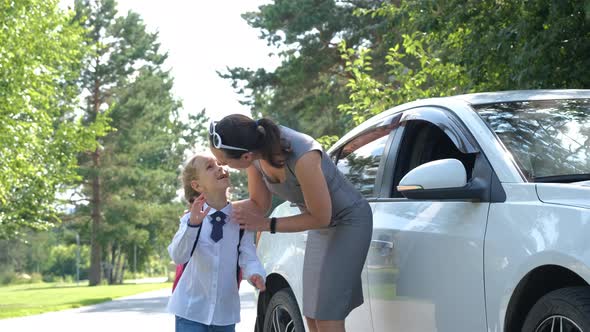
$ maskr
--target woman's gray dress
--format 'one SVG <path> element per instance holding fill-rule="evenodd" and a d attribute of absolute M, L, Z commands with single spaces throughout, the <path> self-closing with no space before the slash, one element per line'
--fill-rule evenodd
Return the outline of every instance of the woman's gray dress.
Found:
<path fill-rule="evenodd" d="M 261 169 L 258 161 L 253 164 L 260 171 L 269 190 L 280 197 L 298 205 L 305 212 L 304 198 L 295 175 L 295 164 L 300 157 L 307 152 L 316 150 L 322 153 L 322 169 L 331 196 L 332 208 L 332 220 L 328 228 L 308 231 L 308 235 L 303 270 L 303 314 L 307 317 L 320 320 L 342 320 L 355 308 L 363 304 L 363 297 L 361 281 L 361 272 L 367 256 L 372 234 L 372 213 L 369 204 L 336 167 L 319 143 L 309 136 L 281 126 L 281 137 L 289 142 L 291 150 L 286 163 L 286 180 L 282 183 L 272 183 Z"/>

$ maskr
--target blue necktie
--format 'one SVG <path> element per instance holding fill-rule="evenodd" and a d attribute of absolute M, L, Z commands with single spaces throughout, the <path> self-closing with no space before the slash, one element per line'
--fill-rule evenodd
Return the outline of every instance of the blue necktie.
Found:
<path fill-rule="evenodd" d="M 225 220 L 226 216 L 223 212 L 219 211 L 217 211 L 211 215 L 211 221 L 212 225 L 211 238 L 213 241 L 218 242 L 223 236 L 223 230 L 222 228 L 225 223 Z"/>

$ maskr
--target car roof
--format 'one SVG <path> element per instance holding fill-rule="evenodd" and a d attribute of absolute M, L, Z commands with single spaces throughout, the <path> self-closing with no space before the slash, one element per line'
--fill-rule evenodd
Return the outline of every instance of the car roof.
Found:
<path fill-rule="evenodd" d="M 590 98 L 590 90 L 577 89 L 579 90 L 515 90 L 511 91 L 489 92 L 467 94 L 450 97 L 442 97 L 444 98 L 459 99 L 474 105 L 478 105 L 502 102 L 532 101 L 539 100 L 564 99 L 569 99 Z"/>
<path fill-rule="evenodd" d="M 577 99 L 590 98 L 590 89 L 564 89 L 560 90 L 540 89 L 538 90 L 519 90 L 492 92 L 485 92 L 459 95 L 453 96 L 422 99 L 402 104 L 394 107 L 372 117 L 350 131 L 345 135 L 329 149 L 329 153 L 338 148 L 345 142 L 361 133 L 372 125 L 384 120 L 392 115 L 401 111 L 413 108 L 425 106 L 447 106 L 459 102 L 468 104 L 472 106 L 482 105 L 503 102 L 510 102 L 544 100 L 561 99 Z"/>

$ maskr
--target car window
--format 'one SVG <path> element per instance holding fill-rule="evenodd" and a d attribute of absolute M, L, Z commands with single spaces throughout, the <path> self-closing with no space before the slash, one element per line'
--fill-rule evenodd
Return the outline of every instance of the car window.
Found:
<path fill-rule="evenodd" d="M 393 126 L 385 126 L 376 128 L 353 139 L 343 146 L 338 156 L 336 163 L 337 167 L 360 192 L 364 197 L 375 197 L 374 188 L 380 162 L 385 149 L 386 143 Z"/>
<path fill-rule="evenodd" d="M 488 104 L 474 107 L 480 116 L 497 135 L 505 146 L 511 152 L 522 172 L 529 181 L 542 182 L 575 182 L 587 179 L 590 172 L 590 99 L 524 101 Z"/>
<path fill-rule="evenodd" d="M 437 126 L 429 122 L 420 120 L 408 121 L 405 125 L 404 135 L 401 141 L 399 148 L 395 170 L 392 192 L 394 197 L 404 197 L 396 190 L 397 186 L 403 177 L 411 170 L 423 164 L 433 161 L 450 158 L 456 159 L 462 162 L 467 172 L 467 179 L 470 180 L 472 175 L 476 154 L 472 153 L 464 153 L 460 151 L 446 133 Z"/>

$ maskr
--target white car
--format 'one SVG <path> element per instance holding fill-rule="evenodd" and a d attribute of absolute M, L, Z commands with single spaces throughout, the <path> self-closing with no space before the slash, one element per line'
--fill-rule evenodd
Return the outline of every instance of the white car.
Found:
<path fill-rule="evenodd" d="M 346 319 L 346 331 L 459 332 L 495 331 L 500 332 L 590 331 L 590 132 L 590 90 L 539 90 L 485 93 L 421 100 L 396 107 L 372 118 L 348 133 L 328 151 L 342 173 L 368 198 L 373 210 L 374 226 L 371 246 L 362 276 L 365 302 Z M 304 331 L 305 323 L 301 316 L 302 272 L 306 232 L 287 234 L 263 234 L 259 240 L 258 253 L 268 273 L 266 293 L 259 293 L 257 331 Z M 286 201 L 273 212 L 276 217 L 300 213 Z"/>

